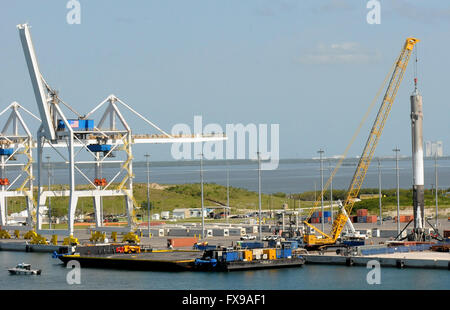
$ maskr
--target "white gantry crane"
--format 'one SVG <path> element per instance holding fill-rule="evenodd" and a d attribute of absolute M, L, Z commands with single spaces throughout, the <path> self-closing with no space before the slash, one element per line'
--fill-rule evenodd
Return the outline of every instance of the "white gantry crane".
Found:
<path fill-rule="evenodd" d="M 58 94 L 43 78 L 39 68 L 28 24 L 22 24 L 18 26 L 23 49 L 42 122 L 37 133 L 37 156 L 38 172 L 37 176 L 38 190 L 37 217 L 36 230 L 38 234 L 57 235 L 66 235 L 65 243 L 76 243 L 77 239 L 73 238 L 75 213 L 79 198 L 88 197 L 93 199 L 95 216 L 96 232 L 119 232 L 126 233 L 132 239 L 137 237 L 133 234 L 135 226 L 134 206 L 138 207 L 133 196 L 133 160 L 132 145 L 138 143 L 185 143 L 218 141 L 227 139 L 223 134 L 180 136 L 172 136 L 161 129 L 114 95 L 109 96 L 89 113 L 82 115 L 60 98 Z M 41 178 L 43 173 L 42 158 L 44 148 L 52 148 L 63 160 L 67 166 L 68 188 L 61 190 L 44 190 Z M 69 197 L 68 208 L 68 230 L 42 228 L 39 209 L 45 206 L 46 200 L 50 197 Z M 127 227 L 105 227 L 103 222 L 102 207 L 103 197 L 120 196 L 124 197 L 128 223 Z M 131 127 L 125 119 L 119 107 L 127 110 L 157 130 L 160 134 L 144 135 L 133 135 Z M 102 169 L 104 165 L 117 168 L 116 174 L 108 181 L 102 174 Z M 83 150 L 91 155 L 92 160 L 86 161 L 76 160 Z M 104 111 L 96 126 L 93 117 L 102 107 Z M 94 168 L 94 177 L 89 177 L 89 166 Z M 68 111 L 72 114 L 72 118 L 67 117 L 64 111 Z"/>
<path fill-rule="evenodd" d="M 12 238 L 7 230 L 14 230 L 17 237 L 20 231 L 33 230 L 33 218 L 35 213 L 33 193 L 33 165 L 32 149 L 35 145 L 32 135 L 21 113 L 21 110 L 30 115 L 40 122 L 39 118 L 16 102 L 13 102 L 0 113 L 2 119 L 7 116 L 6 121 L 0 123 L 4 124 L 1 129 L 0 136 L 0 234 L 0 238 Z M 20 216 L 26 220 L 13 223 L 8 221 L 8 199 L 20 197 L 24 198 L 26 209 L 26 215 Z M 10 111 L 9 115 L 6 113 Z"/>

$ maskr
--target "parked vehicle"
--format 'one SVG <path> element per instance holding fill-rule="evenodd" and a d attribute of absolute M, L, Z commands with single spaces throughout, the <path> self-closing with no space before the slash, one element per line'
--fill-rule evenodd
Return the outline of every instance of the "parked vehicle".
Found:
<path fill-rule="evenodd" d="M 272 241 L 272 240 L 274 241 L 280 239 L 281 237 L 277 235 L 268 235 L 270 236 L 266 236 L 262 239 L 265 241 Z"/>
<path fill-rule="evenodd" d="M 256 236 L 250 235 L 245 235 L 241 236 L 240 240 L 256 240 Z"/>

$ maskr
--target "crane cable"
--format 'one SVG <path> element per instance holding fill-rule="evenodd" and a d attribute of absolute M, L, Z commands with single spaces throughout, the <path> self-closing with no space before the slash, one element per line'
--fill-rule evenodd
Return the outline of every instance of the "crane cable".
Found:
<path fill-rule="evenodd" d="M 383 89 L 384 89 L 389 78 L 392 74 L 397 62 L 396 60 L 392 66 L 385 78 L 374 99 L 373 99 L 354 134 L 340 159 L 336 165 L 332 173 L 328 179 L 322 191 L 320 196 L 316 200 L 313 207 L 311 208 L 309 213 L 305 221 L 305 225 L 306 224 L 318 206 L 321 202 L 321 198 L 327 190 L 331 182 L 347 155 L 349 150 L 353 144 L 361 129 L 368 117 L 379 97 Z"/>

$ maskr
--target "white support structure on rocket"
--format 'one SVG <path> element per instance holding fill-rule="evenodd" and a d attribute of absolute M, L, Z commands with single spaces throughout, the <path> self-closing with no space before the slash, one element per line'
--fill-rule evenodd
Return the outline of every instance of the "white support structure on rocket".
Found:
<path fill-rule="evenodd" d="M 422 239 L 425 224 L 424 221 L 424 183 L 423 136 L 422 125 L 423 121 L 422 98 L 417 88 L 417 78 L 414 79 L 415 85 L 415 91 L 410 95 L 411 109 L 411 113 L 412 145 L 413 184 L 414 231 L 414 239 L 418 240 Z"/>

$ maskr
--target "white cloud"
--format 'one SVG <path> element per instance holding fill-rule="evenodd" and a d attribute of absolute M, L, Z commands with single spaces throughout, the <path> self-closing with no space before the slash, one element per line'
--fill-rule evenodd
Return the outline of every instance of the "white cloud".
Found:
<path fill-rule="evenodd" d="M 340 42 L 342 43 L 319 44 L 314 48 L 301 54 L 297 61 L 304 64 L 351 64 L 374 63 L 379 62 L 381 56 L 379 52 L 370 50 L 363 48 L 357 42 Z"/>

